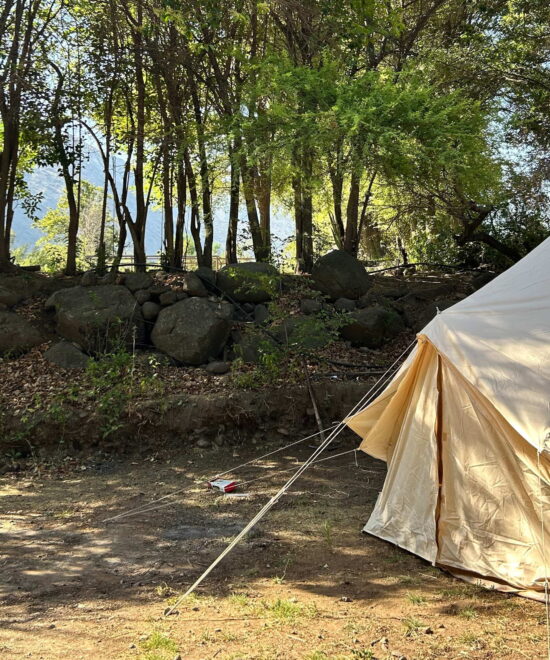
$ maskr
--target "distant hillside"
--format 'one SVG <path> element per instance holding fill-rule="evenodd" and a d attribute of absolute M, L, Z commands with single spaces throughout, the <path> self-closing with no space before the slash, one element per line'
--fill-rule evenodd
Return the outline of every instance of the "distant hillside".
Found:
<path fill-rule="evenodd" d="M 41 218 L 48 210 L 56 207 L 60 198 L 64 193 L 64 182 L 54 167 L 43 167 L 35 170 L 27 179 L 31 193 L 43 192 L 43 199 L 38 214 Z M 13 227 L 14 238 L 13 247 L 25 246 L 32 247 L 41 236 L 41 232 L 34 227 L 21 208 L 17 208 L 15 212 Z M 155 254 L 161 249 L 162 243 L 161 237 L 162 215 L 160 211 L 150 208 L 146 236 L 146 250 L 148 254 Z M 83 173 L 83 178 L 94 185 L 103 186 L 103 169 L 101 160 L 97 151 L 91 150 L 89 160 L 84 164 Z M 224 246 L 227 228 L 227 208 L 219 207 L 215 210 L 214 233 L 214 240 Z M 292 234 L 292 223 L 290 219 L 280 214 L 274 214 L 272 232 L 282 241 Z M 134 211 L 135 199 L 130 192 L 130 210 Z M 243 208 L 241 212 L 241 220 L 245 221 L 246 215 Z M 127 248 L 131 252 L 131 245 Z"/>

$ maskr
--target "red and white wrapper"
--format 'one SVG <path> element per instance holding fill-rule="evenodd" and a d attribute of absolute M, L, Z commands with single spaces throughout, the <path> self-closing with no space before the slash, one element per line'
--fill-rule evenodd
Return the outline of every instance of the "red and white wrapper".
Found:
<path fill-rule="evenodd" d="M 234 491 L 237 487 L 238 483 L 235 481 L 221 479 L 217 479 L 210 482 L 208 482 L 208 486 L 213 489 L 216 489 L 222 492 L 227 493 Z"/>

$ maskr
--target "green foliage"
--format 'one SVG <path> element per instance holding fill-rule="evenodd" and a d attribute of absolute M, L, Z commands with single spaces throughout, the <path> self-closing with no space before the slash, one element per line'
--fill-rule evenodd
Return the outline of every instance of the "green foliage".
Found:
<path fill-rule="evenodd" d="M 42 218 L 35 220 L 33 224 L 42 234 L 32 250 L 24 249 L 15 253 L 17 262 L 23 265 L 40 265 L 45 272 L 52 273 L 60 272 L 65 265 L 68 234 L 68 224 L 69 214 L 67 201 L 61 196 L 57 208 L 48 210 Z M 116 234 L 114 227 L 114 219 L 108 215 L 105 235 L 107 239 L 104 256 L 98 254 L 98 241 L 101 218 L 102 194 L 101 188 L 94 186 L 86 181 L 82 181 L 80 221 L 77 261 L 78 269 L 85 270 L 95 266 L 100 261 L 104 262 L 113 253 Z"/>
<path fill-rule="evenodd" d="M 30 218 L 35 218 L 40 191 L 30 191 L 24 176 L 39 164 L 58 168 L 68 189 L 79 181 L 87 154 L 102 150 L 119 216 L 131 240 L 144 241 L 148 209 L 153 205 L 178 221 L 180 253 L 202 255 L 207 240 L 214 253 L 212 218 L 226 212 L 232 169 L 239 184 L 239 203 L 248 217 L 248 228 L 240 215 L 233 254 L 250 254 L 251 244 L 259 259 L 273 259 L 269 221 L 278 211 L 295 218 L 295 235 L 289 237 L 287 248 L 302 265 L 306 245 L 319 254 L 337 245 L 368 259 L 396 261 L 404 249 L 414 261 L 509 263 L 510 247 L 519 246 L 517 257 L 547 235 L 549 127 L 548 6 L 543 0 L 488 3 L 475 0 L 458 10 L 454 3 L 339 2 L 312 1 L 299 11 L 291 4 L 235 0 L 180 3 L 145 0 L 143 5 L 114 6 L 106 13 L 102 4 L 72 1 L 61 11 L 48 13 L 39 0 L 32 22 L 39 38 L 17 67 L 6 68 L 6 80 L 22 70 L 26 85 L 18 86 L 19 72 L 6 88 L 9 92 L 0 122 L 1 144 L 16 135 L 14 180 L 8 167 L 0 171 L 0 190 L 11 190 Z M 29 254 L 19 251 L 17 258 L 55 272 L 65 263 L 68 213 L 63 203 L 35 223 L 44 235 Z M 78 267 L 95 266 L 98 240 L 87 207 L 87 185 L 82 186 Z M 0 35 L 0 51 L 8 62 L 22 42 L 9 13 Z M 175 227 L 163 226 L 162 264 L 174 267 Z M 490 215 L 471 233 L 473 206 L 491 207 Z M 96 258 L 100 268 L 110 259 L 115 238 L 112 225 L 106 234 L 110 242 Z M 0 227 L 5 227 L 9 205 L 0 201 Z M 82 136 L 83 127 L 94 143 L 94 151 Z M 192 208 L 192 222 L 184 218 Z"/>

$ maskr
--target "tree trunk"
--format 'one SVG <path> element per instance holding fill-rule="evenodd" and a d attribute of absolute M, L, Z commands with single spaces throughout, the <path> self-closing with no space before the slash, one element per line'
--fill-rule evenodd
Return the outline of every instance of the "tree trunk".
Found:
<path fill-rule="evenodd" d="M 142 0 L 138 0 L 137 5 L 136 27 L 133 31 L 133 48 L 137 95 L 135 100 L 136 108 L 136 155 L 134 171 L 134 179 L 136 203 L 136 211 L 135 222 L 127 216 L 127 224 L 130 230 L 134 246 L 134 260 L 138 271 L 146 271 L 145 246 L 145 234 L 147 214 L 147 207 L 145 189 L 144 167 L 145 157 L 145 118 L 146 96 L 143 56 L 144 52 L 142 32 L 143 20 L 143 11 Z"/>
<path fill-rule="evenodd" d="M 174 221 L 173 216 L 172 193 L 171 162 L 169 146 L 167 140 L 163 146 L 162 163 L 163 170 L 162 174 L 163 188 L 164 231 L 164 247 L 166 262 L 170 268 L 174 266 Z"/>
<path fill-rule="evenodd" d="M 2 118 L 4 124 L 3 149 L 0 153 L 0 272 L 5 272 L 13 269 L 10 250 L 11 238 L 11 219 L 13 215 L 13 204 L 15 189 L 15 182 L 18 158 L 19 131 L 17 124 L 4 112 Z"/>
<path fill-rule="evenodd" d="M 203 113 L 193 72 L 190 72 L 189 76 L 197 133 L 197 139 L 200 163 L 199 174 L 201 182 L 202 202 L 202 217 L 204 225 L 204 241 L 201 258 L 201 265 L 211 268 L 212 264 L 213 234 L 213 218 L 211 201 L 212 197 L 209 168 L 205 138 Z"/>
<path fill-rule="evenodd" d="M 177 165 L 176 185 L 177 197 L 177 214 L 174 247 L 174 255 L 173 266 L 177 269 L 181 269 L 183 264 L 184 235 L 186 204 L 186 178 L 184 164 L 180 158 Z"/>
<path fill-rule="evenodd" d="M 307 273 L 311 272 L 313 265 L 313 206 L 311 180 L 313 163 L 311 152 L 308 148 L 295 152 L 293 165 L 295 173 L 293 179 L 294 203 L 296 234 L 296 271 Z"/>
<path fill-rule="evenodd" d="M 254 253 L 256 261 L 267 261 L 269 256 L 264 243 L 258 214 L 254 192 L 254 181 L 252 169 L 248 163 L 245 155 L 241 155 L 240 160 L 240 164 L 243 187 L 243 192 L 245 200 Z"/>
<path fill-rule="evenodd" d="M 353 169 L 350 179 L 350 188 L 346 210 L 346 222 L 344 242 L 344 250 L 354 256 L 357 256 L 359 241 L 358 231 L 359 227 L 359 204 L 360 182 L 360 173 Z"/>
<path fill-rule="evenodd" d="M 198 266 L 206 265 L 203 261 L 203 251 L 200 233 L 200 224 L 199 203 L 196 179 L 188 149 L 186 148 L 184 151 L 185 170 L 188 183 L 191 202 L 191 215 L 190 230 L 194 242 Z"/>
<path fill-rule="evenodd" d="M 266 260 L 269 260 L 271 256 L 271 189 L 272 185 L 271 174 L 271 158 L 265 158 L 259 169 L 257 178 L 258 196 L 258 207 L 260 218 L 260 227 L 264 249 L 267 255 Z"/>
<path fill-rule="evenodd" d="M 237 242 L 238 220 L 240 197 L 240 176 L 238 164 L 236 161 L 236 156 L 234 152 L 230 152 L 231 157 L 230 168 L 230 199 L 228 228 L 226 242 L 226 264 L 237 263 L 238 258 L 237 253 Z"/>

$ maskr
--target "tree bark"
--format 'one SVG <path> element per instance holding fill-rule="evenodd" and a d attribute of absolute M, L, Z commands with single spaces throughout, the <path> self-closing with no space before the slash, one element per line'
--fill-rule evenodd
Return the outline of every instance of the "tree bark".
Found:
<path fill-rule="evenodd" d="M 238 230 L 240 194 L 240 173 L 236 155 L 233 148 L 230 152 L 230 198 L 228 228 L 226 242 L 226 252 L 225 259 L 227 264 L 237 263 L 238 259 L 237 250 L 237 232 Z"/>
<path fill-rule="evenodd" d="M 360 182 L 360 173 L 353 169 L 350 179 L 350 187 L 346 211 L 346 222 L 344 242 L 344 250 L 354 256 L 357 256 L 359 244 L 359 237 L 358 233 L 359 227 L 359 204 Z"/>

